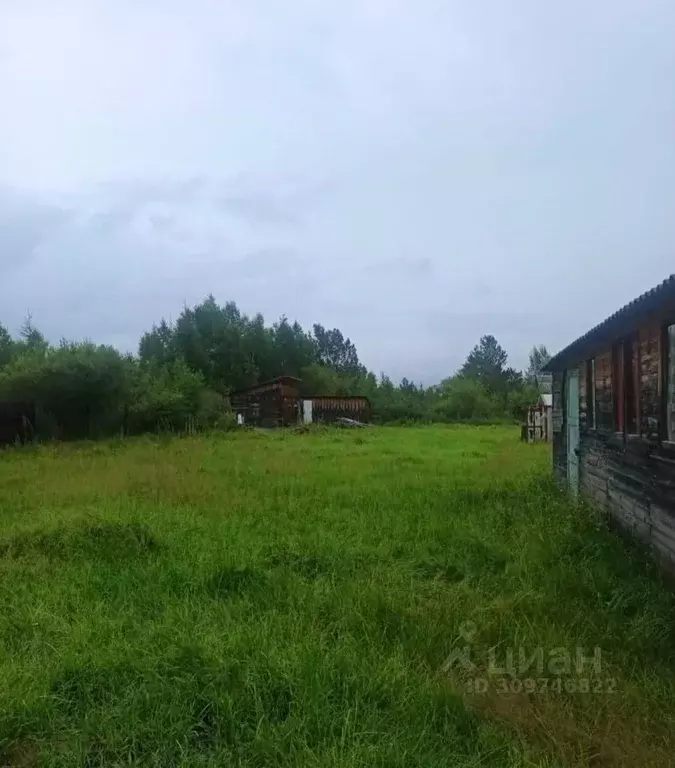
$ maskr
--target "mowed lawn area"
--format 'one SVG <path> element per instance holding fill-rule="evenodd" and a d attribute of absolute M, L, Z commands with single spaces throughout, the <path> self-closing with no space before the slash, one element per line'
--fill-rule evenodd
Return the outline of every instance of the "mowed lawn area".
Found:
<path fill-rule="evenodd" d="M 675 600 L 642 554 L 607 531 L 591 510 L 570 503 L 551 485 L 548 447 L 520 444 L 518 429 L 498 427 L 430 427 L 234 433 L 198 438 L 157 438 L 12 450 L 0 452 L 0 765 L 29 766 L 669 766 L 675 761 Z M 577 648 L 589 659 L 577 666 Z"/>

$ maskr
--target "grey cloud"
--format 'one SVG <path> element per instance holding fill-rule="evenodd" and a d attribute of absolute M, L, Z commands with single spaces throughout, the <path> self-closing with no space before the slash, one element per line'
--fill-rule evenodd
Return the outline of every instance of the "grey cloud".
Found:
<path fill-rule="evenodd" d="M 111 182 L 102 182 L 93 186 L 89 191 L 89 195 L 106 200 L 121 202 L 132 208 L 141 206 L 149 201 L 184 204 L 199 198 L 208 187 L 209 183 L 205 177 L 192 177 L 187 179 L 173 178 L 134 179 Z"/>
<path fill-rule="evenodd" d="M 434 267 L 433 260 L 429 257 L 410 258 L 404 257 L 399 257 L 366 265 L 365 270 L 367 274 L 377 275 L 383 277 L 390 276 L 396 274 L 412 277 L 419 277 L 423 278 L 431 276 L 434 271 Z"/>
<path fill-rule="evenodd" d="M 477 298 L 485 300 L 489 298 L 493 293 L 493 289 L 487 279 L 480 277 L 473 280 L 472 288 Z"/>
<path fill-rule="evenodd" d="M 572 2 L 555 6 L 534 0 L 419 0 L 345 0 L 342 4 L 261 0 L 246 4 L 200 0 L 154 4 L 32 0 L 33 13 L 16 3 L 2 10 L 0 92 L 11 120 L 0 122 L 0 184 L 24 187 L 0 196 L 0 319 L 16 327 L 29 305 L 49 336 L 91 336 L 134 348 L 140 330 L 212 292 L 221 301 L 235 299 L 243 310 L 339 327 L 356 342 L 366 365 L 399 376 L 432 381 L 456 369 L 481 333 L 493 332 L 520 366 L 533 342 L 559 348 L 672 271 L 675 185 L 675 93 L 673 89 L 675 7 L 670 0 L 620 0 L 610 5 Z"/>
<path fill-rule="evenodd" d="M 272 273 L 276 274 L 299 269 L 304 260 L 296 253 L 289 249 L 271 247 L 257 250 L 250 253 L 244 257 L 231 263 L 231 267 L 239 274 L 261 274 Z"/>
<path fill-rule="evenodd" d="M 274 225 L 281 224 L 288 224 L 297 225 L 300 220 L 299 213 L 293 209 L 289 201 L 281 201 L 269 195 L 261 194 L 236 195 L 226 194 L 218 201 L 224 211 L 238 215 L 254 224 L 270 224 Z"/>
<path fill-rule="evenodd" d="M 136 207 L 131 205 L 121 206 L 118 205 L 108 210 L 96 212 L 89 216 L 86 225 L 91 231 L 98 232 L 102 237 L 119 231 L 119 229 L 129 224 L 133 217 L 136 211 Z"/>
<path fill-rule="evenodd" d="M 173 228 L 175 221 L 173 216 L 161 214 L 150 215 L 149 219 L 151 226 L 158 232 L 164 234 L 168 232 Z"/>
<path fill-rule="evenodd" d="M 66 224 L 72 215 L 72 211 L 55 205 L 28 198 L 17 191 L 9 189 L 0 189 L 0 266 L 7 277 L 10 269 L 18 268 L 34 255 L 35 251 L 43 242 L 56 234 L 60 228 Z"/>
<path fill-rule="evenodd" d="M 255 177 L 248 175 L 242 175 L 229 181 L 213 185 L 213 201 L 226 213 L 239 217 L 253 225 L 268 225 L 272 227 L 289 226 L 298 228 L 305 225 L 308 218 L 315 210 L 329 200 L 333 190 L 331 183 L 314 178 L 309 180 L 302 175 L 285 175 L 281 176 L 261 174 Z"/>
<path fill-rule="evenodd" d="M 151 212 L 148 218 L 151 224 L 158 231 L 176 230 L 179 217 L 169 211 L 182 211 L 190 207 L 201 209 L 211 208 L 220 214 L 224 213 L 232 220 L 255 226 L 264 225 L 275 227 L 284 225 L 299 226 L 305 215 L 326 195 L 326 186 L 319 184 L 309 186 L 272 178 L 235 177 L 227 182 L 199 178 L 184 180 L 169 180 L 120 182 L 96 185 L 84 196 L 80 195 L 80 205 L 94 207 L 88 224 L 105 232 L 128 225 L 137 215 L 154 206 L 165 206 L 166 210 Z"/>

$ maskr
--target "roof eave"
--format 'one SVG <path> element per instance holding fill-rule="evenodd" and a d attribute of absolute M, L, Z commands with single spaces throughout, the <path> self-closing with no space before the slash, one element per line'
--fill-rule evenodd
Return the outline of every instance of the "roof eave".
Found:
<path fill-rule="evenodd" d="M 630 331 L 640 322 L 669 302 L 675 303 L 675 275 L 672 275 L 658 286 L 645 293 L 620 309 L 604 321 L 566 347 L 551 359 L 545 367 L 545 372 L 553 373 L 562 370 L 570 363 L 576 363 L 587 357 L 599 347 L 613 341 Z"/>

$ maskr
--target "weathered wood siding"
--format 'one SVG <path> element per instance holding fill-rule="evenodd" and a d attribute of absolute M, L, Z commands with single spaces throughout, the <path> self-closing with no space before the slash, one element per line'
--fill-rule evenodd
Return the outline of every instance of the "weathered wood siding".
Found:
<path fill-rule="evenodd" d="M 589 410 L 589 399 L 587 391 L 587 364 L 584 360 L 578 367 L 579 373 L 579 416 L 580 430 L 587 426 Z"/>
<path fill-rule="evenodd" d="M 675 516 L 673 506 L 675 495 L 675 460 L 663 457 L 653 453 L 651 446 L 640 439 L 630 439 L 625 443 L 615 435 L 589 432 L 582 436 L 580 448 L 581 455 L 580 480 L 582 492 L 606 508 L 620 525 L 646 544 L 650 545 L 669 566 L 675 570 Z"/>
<path fill-rule="evenodd" d="M 231 406 L 235 413 L 243 415 L 246 425 L 274 428 L 298 423 L 298 397 L 285 395 L 283 387 L 280 386 L 274 389 L 269 389 L 265 391 L 239 394 L 231 396 Z"/>
<path fill-rule="evenodd" d="M 530 406 L 527 411 L 526 422 L 524 426 L 524 438 L 528 443 L 541 442 L 552 442 L 552 407 L 541 404 Z"/>
<path fill-rule="evenodd" d="M 597 429 L 612 431 L 614 427 L 613 400 L 612 395 L 612 353 L 611 347 L 596 355 L 596 415 Z"/>
<path fill-rule="evenodd" d="M 639 400 L 638 405 L 638 435 L 615 433 L 612 352 L 611 344 L 595 352 L 595 391 L 596 427 L 591 429 L 588 419 L 591 393 L 587 390 L 586 361 L 579 361 L 580 383 L 580 485 L 582 493 L 604 507 L 619 525 L 651 548 L 660 560 L 675 572 L 675 448 L 671 445 L 660 442 L 661 398 L 662 377 L 661 334 L 662 322 L 657 317 L 637 329 L 634 351 L 638 361 Z M 561 432 L 554 434 L 554 471 L 559 480 L 566 482 L 567 466 L 566 424 Z M 563 373 L 554 375 L 554 410 L 558 401 L 566 411 Z"/>
<path fill-rule="evenodd" d="M 264 427 L 275 427 L 299 424 L 301 399 L 311 399 L 313 404 L 313 421 L 331 422 L 341 417 L 346 417 L 369 422 L 371 413 L 369 400 L 365 397 L 357 396 L 347 396 L 300 398 L 296 381 L 284 377 L 230 395 L 230 402 L 235 413 L 243 415 L 246 424 Z"/>
<path fill-rule="evenodd" d="M 653 323 L 640 329 L 639 337 L 640 357 L 640 433 L 652 442 L 658 442 L 659 435 L 661 385 L 660 377 L 661 331 L 661 325 Z"/>
<path fill-rule="evenodd" d="M 243 415 L 246 425 L 268 427 L 280 426 L 282 422 L 282 398 L 278 388 L 264 391 L 236 395 L 231 397 L 231 404 L 235 413 Z"/>
<path fill-rule="evenodd" d="M 245 390 L 235 392 L 230 395 L 230 401 L 232 408 L 236 413 L 244 416 L 245 424 L 263 427 L 276 427 L 296 424 L 298 420 L 298 401 L 299 391 L 298 386 L 299 380 L 292 377 L 283 376 L 274 380 L 265 382 Z"/>
<path fill-rule="evenodd" d="M 368 399 L 364 397 L 338 397 L 315 397 L 311 398 L 313 405 L 313 420 L 316 422 L 324 422 L 329 423 L 344 417 L 366 422 L 370 420 L 370 403 Z"/>

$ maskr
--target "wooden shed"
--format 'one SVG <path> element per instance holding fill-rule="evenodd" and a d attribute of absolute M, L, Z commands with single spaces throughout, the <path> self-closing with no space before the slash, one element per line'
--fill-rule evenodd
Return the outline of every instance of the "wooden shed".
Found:
<path fill-rule="evenodd" d="M 287 426 L 302 423 L 329 423 L 341 418 L 348 418 L 360 421 L 368 421 L 370 417 L 370 403 L 366 397 L 358 396 L 301 396 L 299 387 L 302 380 L 291 376 L 281 376 L 252 387 L 234 392 L 230 394 L 230 402 L 240 424 L 265 427 Z"/>
<path fill-rule="evenodd" d="M 523 439 L 530 443 L 539 442 L 550 442 L 552 439 L 552 394 L 540 394 L 536 404 L 531 405 L 527 410 L 526 421 L 523 431 Z"/>
<path fill-rule="evenodd" d="M 367 397 L 359 396 L 346 396 L 324 397 L 311 397 L 312 421 L 322 423 L 330 423 L 342 418 L 347 418 L 362 422 L 369 422 L 371 414 L 370 402 Z"/>
<path fill-rule="evenodd" d="M 674 274 L 660 285 L 637 298 L 568 346 L 552 359 L 547 367 L 553 373 L 553 464 L 557 478 L 575 495 L 581 493 L 600 503 L 618 524 L 648 545 L 675 571 L 675 278 Z"/>
<path fill-rule="evenodd" d="M 247 425 L 266 427 L 273 427 L 284 426 L 297 423 L 299 419 L 299 391 L 298 386 L 301 380 L 291 376 L 281 376 L 246 389 L 237 391 L 230 394 L 230 403 L 240 423 Z"/>

